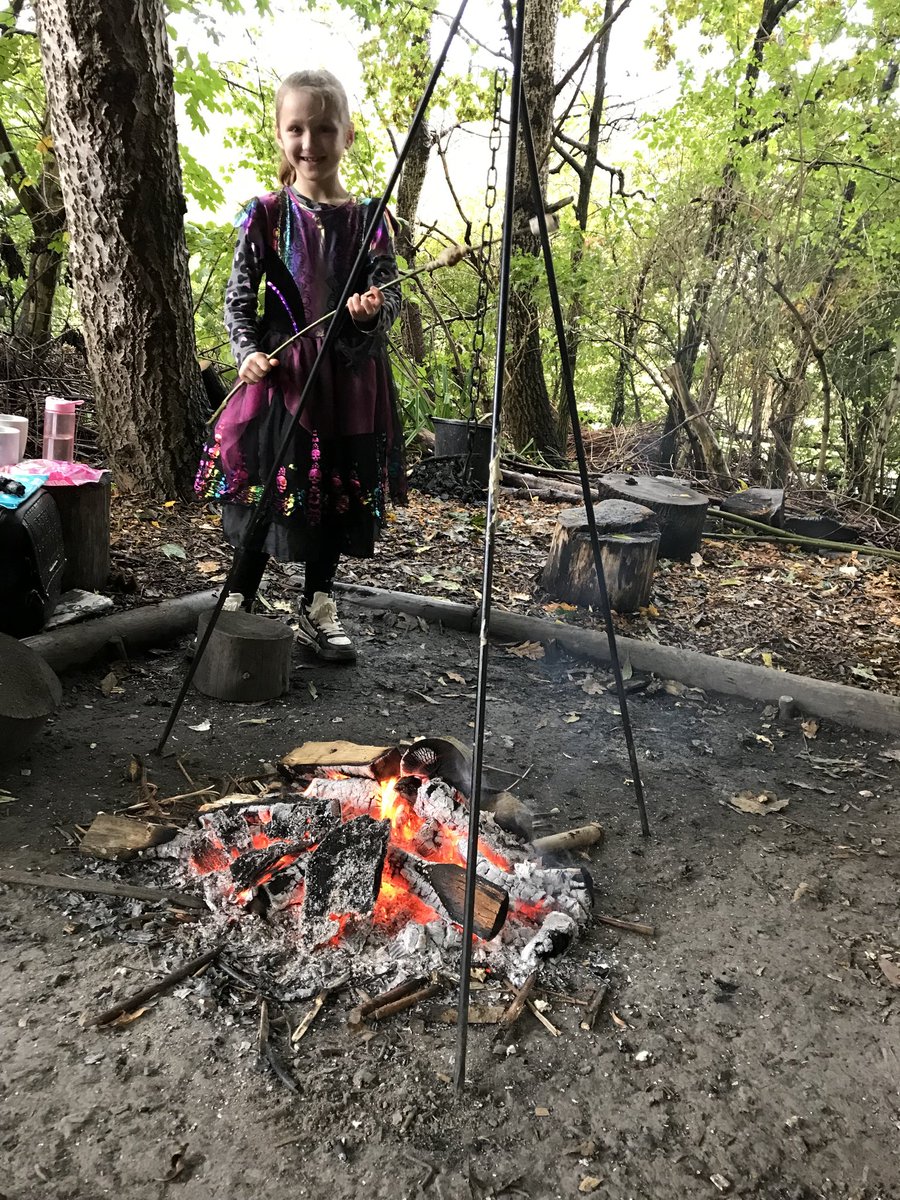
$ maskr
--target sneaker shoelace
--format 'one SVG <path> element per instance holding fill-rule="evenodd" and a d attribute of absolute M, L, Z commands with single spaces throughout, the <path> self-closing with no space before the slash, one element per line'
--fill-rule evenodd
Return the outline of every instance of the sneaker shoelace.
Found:
<path fill-rule="evenodd" d="M 345 638 L 346 634 L 338 617 L 335 603 L 331 598 L 315 601 L 308 611 L 309 620 L 329 638 Z"/>

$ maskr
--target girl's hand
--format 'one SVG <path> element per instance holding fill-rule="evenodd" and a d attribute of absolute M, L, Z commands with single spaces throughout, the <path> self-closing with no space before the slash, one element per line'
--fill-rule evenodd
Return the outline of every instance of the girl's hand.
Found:
<path fill-rule="evenodd" d="M 238 371 L 238 378 L 245 383 L 258 383 L 273 367 L 278 365 L 278 360 L 260 352 L 256 352 L 249 355 L 242 363 Z"/>
<path fill-rule="evenodd" d="M 347 309 L 355 322 L 362 325 L 371 324 L 377 316 L 383 305 L 384 299 L 382 291 L 376 287 L 372 287 L 363 294 L 355 294 L 349 297 L 347 303 Z"/>

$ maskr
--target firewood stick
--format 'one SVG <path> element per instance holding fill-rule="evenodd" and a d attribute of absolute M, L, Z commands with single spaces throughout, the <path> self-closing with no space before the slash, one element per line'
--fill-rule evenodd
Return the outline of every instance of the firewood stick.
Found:
<path fill-rule="evenodd" d="M 452 244 L 442 251 L 436 258 L 421 266 L 408 271 L 399 273 L 397 277 L 380 286 L 381 291 L 394 287 L 405 281 L 425 273 L 432 273 L 440 268 L 455 265 L 470 253 L 470 248 Z M 338 309 L 327 313 L 288 338 L 272 350 L 264 352 L 272 359 L 288 346 L 323 322 L 336 316 Z M 236 392 L 246 383 L 240 379 L 233 387 L 213 414 L 206 422 L 207 426 L 213 425 Z"/>
<path fill-rule="evenodd" d="M 500 1023 L 500 1032 L 510 1029 L 519 1018 L 536 984 L 538 973 L 535 969 L 526 979 L 516 992 Z"/>
<path fill-rule="evenodd" d="M 552 1036 L 557 1037 L 561 1036 L 561 1030 L 556 1027 L 537 1007 L 532 1000 L 528 999 L 525 1004 L 532 1013 L 547 1030 Z"/>
<path fill-rule="evenodd" d="M 378 1021 L 383 1020 L 433 997 L 442 991 L 444 985 L 440 983 L 433 983 L 413 992 L 402 998 L 378 1008 L 370 1014 L 373 1020 Z"/>
<path fill-rule="evenodd" d="M 370 1015 L 381 1007 L 420 989 L 425 983 L 425 977 L 412 977 L 393 988 L 377 996 L 373 997 L 359 1005 L 357 1011 L 361 1017 Z"/>
<path fill-rule="evenodd" d="M 102 880 L 91 880 L 47 873 L 31 872 L 14 869 L 0 869 L 0 885 L 26 886 L 126 898 L 141 899 L 157 902 L 162 901 L 192 909 L 206 909 L 207 905 L 201 897 L 186 893 L 113 883 Z"/>
<path fill-rule="evenodd" d="M 584 1016 L 580 1023 L 581 1029 L 587 1031 L 591 1031 L 595 1024 L 597 1017 L 609 990 L 609 982 L 604 983 L 596 990 L 588 1003 Z"/>
<path fill-rule="evenodd" d="M 194 974 L 211 962 L 222 952 L 224 942 L 201 955 L 187 962 L 159 980 L 87 1021 L 85 1025 L 94 1026 L 105 1025 L 123 1014 L 132 1010 L 168 988 Z"/>
<path fill-rule="evenodd" d="M 538 855 L 561 851 L 579 849 L 601 843 L 604 838 L 604 828 L 597 822 L 558 833 L 544 836 L 533 841 L 532 848 Z"/>
<path fill-rule="evenodd" d="M 619 919 L 601 914 L 597 914 L 595 918 L 597 921 L 608 926 L 615 928 L 649 937 L 656 937 L 655 927 L 647 924 L 627 922 Z"/>
<path fill-rule="evenodd" d="M 309 1029 L 330 995 L 344 986 L 349 981 L 349 974 L 345 974 L 329 985 L 322 988 L 316 997 L 313 1006 L 301 1021 L 292 1035 L 291 1040 L 292 1045 L 296 1046 Z"/>

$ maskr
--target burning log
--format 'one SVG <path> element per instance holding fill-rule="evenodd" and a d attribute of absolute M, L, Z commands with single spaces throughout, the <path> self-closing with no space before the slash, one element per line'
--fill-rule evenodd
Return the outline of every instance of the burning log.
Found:
<path fill-rule="evenodd" d="M 447 863 L 431 863 L 392 847 L 389 852 L 390 860 L 405 880 L 434 908 L 434 903 L 422 891 L 422 883 L 426 885 L 440 906 L 455 923 L 462 924 L 465 910 L 465 891 L 466 871 L 463 867 Z M 481 877 L 476 877 L 473 929 L 477 936 L 489 941 L 498 934 L 505 923 L 509 908 L 509 894 L 505 889 Z"/>
<path fill-rule="evenodd" d="M 293 780 L 311 776 L 333 778 L 341 776 L 350 777 L 361 777 L 380 781 L 397 776 L 400 768 L 400 752 L 396 747 L 359 745 L 345 741 L 328 742 L 307 742 L 285 755 L 281 762 L 287 773 Z"/>
<path fill-rule="evenodd" d="M 568 914 L 556 911 L 549 914 L 545 919 L 538 932 L 524 947 L 521 956 L 524 966 L 533 970 L 545 959 L 558 957 L 566 950 L 577 933 L 577 925 L 574 919 Z"/>
<path fill-rule="evenodd" d="M 305 933 L 311 945 L 319 945 L 338 932 L 333 915 L 370 914 L 378 896 L 390 832 L 390 821 L 376 821 L 365 814 L 339 826 L 326 836 L 309 856 L 306 866 L 306 884 L 302 921 Z"/>

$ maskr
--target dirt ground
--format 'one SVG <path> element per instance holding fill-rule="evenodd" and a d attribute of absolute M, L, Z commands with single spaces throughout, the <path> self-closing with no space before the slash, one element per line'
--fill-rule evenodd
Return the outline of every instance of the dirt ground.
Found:
<path fill-rule="evenodd" d="M 471 1028 L 468 1089 L 458 1098 L 451 1087 L 455 1029 L 407 1012 L 362 1038 L 346 1026 L 352 990 L 331 1001 L 291 1057 L 283 1026 L 273 1027 L 299 1089 L 296 1095 L 256 1064 L 257 997 L 231 988 L 215 969 L 166 995 L 130 1025 L 101 1032 L 78 1021 L 182 960 L 192 928 L 150 905 L 23 888 L 0 888 L 0 1195 L 6 1200 L 160 1200 L 283 1200 L 306 1197 L 424 1200 L 593 1196 L 607 1200 L 692 1200 L 723 1195 L 781 1200 L 893 1200 L 900 1195 L 900 858 L 900 738 L 871 738 L 829 726 L 777 728 L 759 706 L 654 685 L 632 693 L 630 703 L 652 827 L 651 839 L 641 839 L 616 705 L 597 671 L 569 659 L 531 661 L 496 647 L 490 661 L 487 761 L 528 775 L 519 788 L 540 816 L 542 832 L 599 819 L 607 841 L 591 856 L 600 912 L 655 925 L 653 940 L 598 925 L 570 951 L 565 971 L 577 982 L 609 964 L 612 988 L 593 1033 L 579 1029 L 580 1009 L 551 999 L 546 1014 L 562 1033 L 556 1038 L 527 1014 L 507 1046 L 489 1027 Z M 359 609 L 348 621 L 362 649 L 358 668 L 323 667 L 297 654 L 292 690 L 282 701 L 244 708 L 191 697 L 170 743 L 194 779 L 249 772 L 309 737 L 380 742 L 428 732 L 470 736 L 476 645 L 470 637 Z M 122 775 L 131 754 L 154 746 L 185 667 L 183 646 L 115 667 L 115 690 L 100 688 L 109 664 L 64 679 L 66 705 L 27 757 L 0 775 L 0 865 L 82 873 L 92 868 L 67 847 L 72 827 L 135 797 Z M 726 801 L 743 790 L 774 792 L 790 804 L 760 817 L 733 810 Z M 147 760 L 162 796 L 188 790 L 174 756 Z M 276 1014 L 294 1028 L 310 1006 L 303 1003 Z M 137 863 L 122 869 L 123 878 L 141 878 Z"/>

